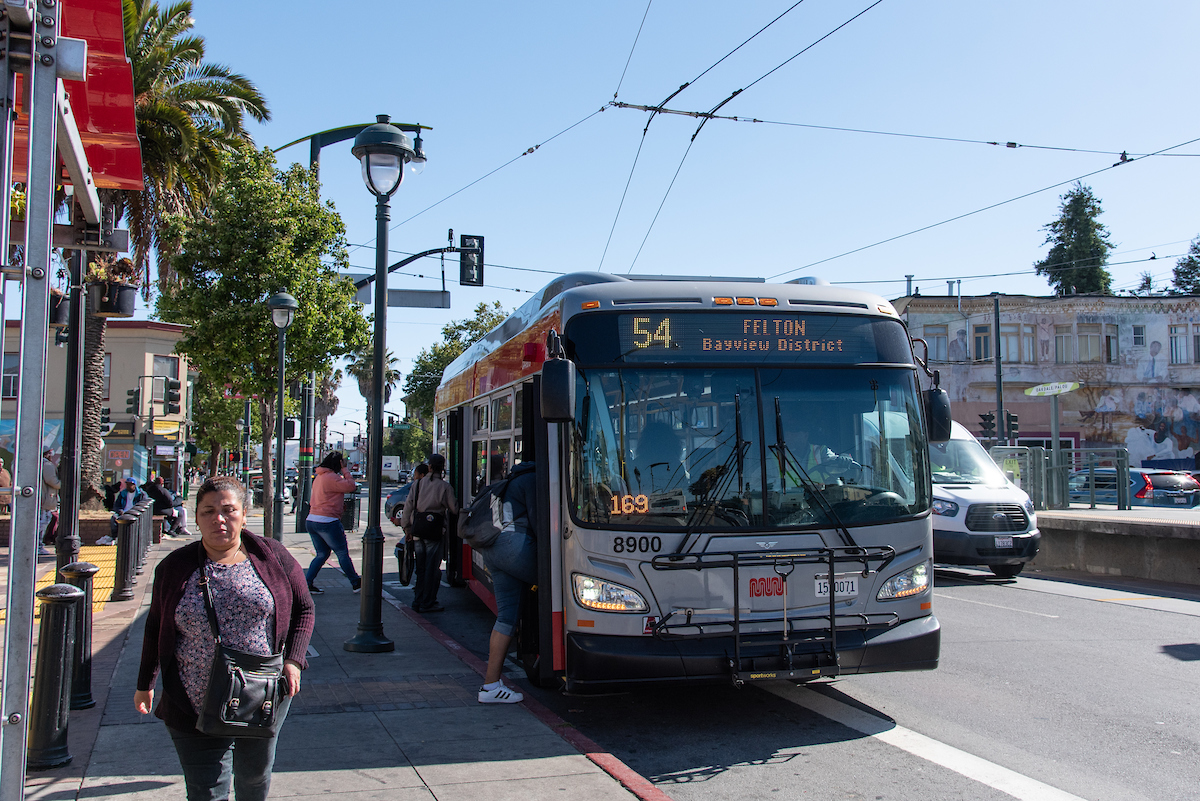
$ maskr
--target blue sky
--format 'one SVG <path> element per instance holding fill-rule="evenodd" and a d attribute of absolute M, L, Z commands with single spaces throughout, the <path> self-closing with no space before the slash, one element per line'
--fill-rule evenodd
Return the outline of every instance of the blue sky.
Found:
<path fill-rule="evenodd" d="M 821 277 L 898 298 L 909 273 L 924 295 L 946 293 L 945 279 L 961 278 L 963 294 L 1049 292 L 1031 265 L 1045 255 L 1044 232 L 1071 180 L 1083 175 L 1098 196 L 1116 249 L 1111 258 L 1115 289 L 1133 288 L 1147 268 L 1164 285 L 1176 258 L 1200 232 L 1196 157 L 1158 155 L 1111 168 L 1117 153 L 1150 154 L 1200 137 L 1193 34 L 1200 26 L 1200 5 L 1191 2 L 1080 0 L 991 3 L 815 0 L 731 3 L 700 0 L 578 2 L 245 2 L 193 0 L 197 31 L 206 38 L 209 57 L 254 80 L 269 100 L 273 120 L 251 130 L 258 145 L 275 147 L 319 130 L 372 121 L 378 113 L 433 127 L 424 138 L 429 160 L 423 175 L 407 179 L 392 201 L 391 259 L 446 244 L 447 229 L 486 237 L 487 288 L 458 287 L 456 261 L 446 261 L 452 310 L 388 309 L 388 344 L 406 374 L 416 353 L 440 337 L 439 326 L 495 299 L 512 309 L 558 272 L 601 269 L 612 272 Z M 322 154 L 322 192 L 346 219 L 353 266 L 374 268 L 374 203 L 346 142 Z M 659 114 L 643 139 L 648 114 L 607 103 L 656 104 L 691 80 L 668 108 L 706 112 L 742 88 L 718 113 L 766 122 L 709 121 L 688 149 L 697 119 Z M 439 262 L 429 259 L 392 278 L 392 288 L 438 288 Z M 363 414 L 366 404 L 351 385 L 331 426 Z M 281 162 L 308 161 L 307 144 L 280 153 Z M 782 13 L 783 17 L 727 58 L 720 60 Z M 1199 141 L 1167 152 L 1200 155 Z M 1014 141 L 1019 149 L 975 143 Z M 829 128 L 937 137 L 890 136 Z M 990 210 L 934 225 L 1000 203 Z"/>

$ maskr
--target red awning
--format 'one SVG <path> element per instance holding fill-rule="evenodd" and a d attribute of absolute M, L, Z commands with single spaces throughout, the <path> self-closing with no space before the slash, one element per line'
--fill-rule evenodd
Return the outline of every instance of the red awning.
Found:
<path fill-rule="evenodd" d="M 86 82 L 64 81 L 95 184 L 98 188 L 140 190 L 144 188 L 140 146 L 136 130 L 132 69 L 125 53 L 121 0 L 64 0 L 62 11 L 62 36 L 88 40 L 88 72 Z M 19 114 L 16 124 L 13 169 L 14 180 L 23 181 L 27 159 L 28 115 Z M 63 183 L 71 183 L 64 170 Z M 18 75 L 18 93 L 22 83 Z"/>

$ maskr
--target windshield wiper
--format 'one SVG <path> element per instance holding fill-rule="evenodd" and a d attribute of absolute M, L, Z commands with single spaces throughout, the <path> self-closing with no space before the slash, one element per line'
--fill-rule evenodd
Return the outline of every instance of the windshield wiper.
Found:
<path fill-rule="evenodd" d="M 744 463 L 745 451 L 750 445 L 743 439 L 740 397 L 738 392 L 734 394 L 735 415 L 735 450 L 727 456 L 723 464 L 709 470 L 717 470 L 717 482 L 706 495 L 706 501 L 689 512 L 683 538 L 674 553 L 682 553 L 686 550 L 691 538 L 708 512 L 724 497 L 729 485 L 735 474 L 731 469 L 735 461 L 739 494 L 744 483 Z M 716 436 L 725 432 L 723 428 Z"/>
<path fill-rule="evenodd" d="M 784 436 L 784 430 L 780 405 L 780 399 L 777 395 L 774 399 L 775 405 L 776 435 L 777 443 L 774 447 L 780 462 L 781 487 L 785 487 L 786 466 L 790 465 L 795 467 L 803 489 L 833 524 L 847 547 L 858 547 L 846 526 L 816 483 L 812 480 L 807 471 L 787 446 Z"/>

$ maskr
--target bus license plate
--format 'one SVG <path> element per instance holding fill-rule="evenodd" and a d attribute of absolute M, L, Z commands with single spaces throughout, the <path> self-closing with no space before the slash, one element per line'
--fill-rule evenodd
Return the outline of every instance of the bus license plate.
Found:
<path fill-rule="evenodd" d="M 997 549 L 1009 549 L 1013 548 L 1013 538 L 1010 536 L 996 536 L 994 539 L 994 547 Z"/>
<path fill-rule="evenodd" d="M 860 573 L 836 574 L 834 579 L 835 589 L 835 598 L 853 598 L 858 596 L 858 581 L 860 577 Z M 829 583 L 828 576 L 817 576 L 815 580 L 815 594 L 817 598 L 829 598 Z"/>

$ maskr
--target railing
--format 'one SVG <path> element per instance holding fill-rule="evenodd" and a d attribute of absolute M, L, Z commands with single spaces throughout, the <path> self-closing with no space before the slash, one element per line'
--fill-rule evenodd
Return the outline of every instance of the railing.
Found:
<path fill-rule="evenodd" d="M 1053 465 L 1053 453 L 1041 447 L 1018 447 L 998 446 L 990 449 L 989 453 L 998 466 L 1019 478 L 1018 485 L 1028 493 L 1036 509 L 1067 509 L 1072 501 L 1088 503 L 1090 508 L 1095 508 L 1097 503 L 1114 504 L 1121 510 L 1130 509 L 1129 462 L 1128 450 L 1121 448 L 1067 448 L 1059 450 L 1059 465 Z M 1074 489 L 1070 482 L 1075 477 Z M 1109 470 L 1113 480 L 1108 480 Z"/>

